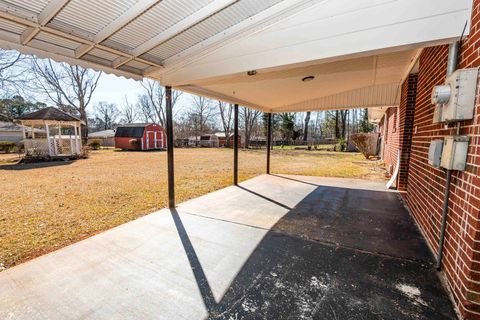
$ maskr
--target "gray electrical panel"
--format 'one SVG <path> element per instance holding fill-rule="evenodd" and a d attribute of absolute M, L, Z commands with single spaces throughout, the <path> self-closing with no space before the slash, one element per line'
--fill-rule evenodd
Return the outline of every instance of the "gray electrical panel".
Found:
<path fill-rule="evenodd" d="M 458 69 L 447 78 L 445 84 L 436 86 L 433 88 L 431 98 L 432 104 L 435 104 L 435 109 L 433 123 L 444 122 L 451 122 L 467 120 L 473 118 L 477 90 L 478 74 L 479 73 L 478 68 L 472 68 L 468 69 Z"/>
<path fill-rule="evenodd" d="M 447 84 L 449 84 L 451 88 L 451 96 L 447 103 L 444 103 L 441 117 L 444 122 L 460 121 L 474 118 L 473 117 L 477 89 L 478 69 L 460 69 L 447 78 Z"/>
<path fill-rule="evenodd" d="M 430 145 L 429 152 L 428 163 L 432 166 L 436 167 L 440 167 L 441 160 L 444 141 L 442 140 L 433 140 Z"/>
<path fill-rule="evenodd" d="M 446 169 L 453 170 L 458 170 L 462 171 L 465 170 L 469 140 L 469 136 L 450 136 L 445 138 L 442 153 L 440 166 Z"/>

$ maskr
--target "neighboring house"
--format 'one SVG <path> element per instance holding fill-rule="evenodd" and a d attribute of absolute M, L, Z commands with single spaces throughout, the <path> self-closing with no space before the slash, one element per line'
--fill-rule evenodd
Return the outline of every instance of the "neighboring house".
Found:
<path fill-rule="evenodd" d="M 221 147 L 226 147 L 227 145 L 227 140 L 226 136 L 224 132 L 218 132 L 214 134 L 218 139 L 218 146 Z M 233 147 L 234 139 L 234 137 L 232 133 L 229 138 L 229 146 L 232 147 Z M 241 142 L 242 140 L 240 134 L 238 137 L 238 145 L 241 146 Z"/>
<path fill-rule="evenodd" d="M 23 140 L 22 125 L 11 122 L 4 122 L 0 121 L 0 142 L 19 142 Z M 25 127 L 25 133 L 27 137 L 31 137 L 32 130 L 31 127 Z M 35 133 L 45 133 L 45 130 L 34 128 Z"/>
<path fill-rule="evenodd" d="M 203 147 L 207 147 L 214 148 L 219 147 L 219 138 L 214 134 L 205 134 L 200 137 L 199 146 Z"/>
<path fill-rule="evenodd" d="M 93 140 L 99 140 L 101 144 L 101 146 L 106 147 L 114 147 L 115 145 L 115 130 L 102 130 L 104 131 L 99 131 L 91 133 L 88 134 L 88 141 L 89 145 Z"/>
<path fill-rule="evenodd" d="M 205 134 L 201 136 L 192 136 L 188 138 L 189 142 L 189 146 L 194 147 L 194 146 L 201 147 L 219 147 L 219 138 L 214 134 Z"/>
<path fill-rule="evenodd" d="M 118 126 L 115 133 L 115 147 L 126 150 L 139 150 L 143 151 L 147 150 L 164 149 L 166 146 L 166 135 L 163 128 L 157 124 L 149 123 L 134 123 Z"/>

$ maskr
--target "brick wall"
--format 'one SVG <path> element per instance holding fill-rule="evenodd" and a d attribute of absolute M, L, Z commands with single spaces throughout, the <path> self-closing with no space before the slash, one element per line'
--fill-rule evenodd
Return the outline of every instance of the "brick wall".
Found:
<path fill-rule="evenodd" d="M 403 191 L 407 191 L 409 165 L 410 155 L 412 136 L 414 128 L 413 124 L 414 122 L 414 117 L 418 78 L 417 74 L 410 74 L 409 76 L 402 85 L 401 92 L 401 99 L 399 109 L 399 137 L 400 165 L 397 186 L 398 190 Z"/>
<path fill-rule="evenodd" d="M 460 312 L 465 319 L 480 319 L 480 160 L 480 110 L 478 92 L 475 119 L 462 122 L 460 134 L 470 136 L 466 171 L 462 172 L 453 171 L 444 250 L 443 270 Z M 443 169 L 437 169 L 428 165 L 428 150 L 431 139 L 441 139 L 456 132 L 452 126 L 445 128 L 443 124 L 432 124 L 434 106 L 430 102 L 431 91 L 434 85 L 442 84 L 445 79 L 448 51 L 448 46 L 425 48 L 419 60 L 419 66 L 413 128 L 415 132 L 412 137 L 406 198 L 407 203 L 416 221 L 423 231 L 432 250 L 436 253 L 438 248 L 439 232 L 445 186 L 445 173 Z M 474 0 L 471 32 L 462 45 L 459 68 L 480 67 L 480 0 Z"/>
<path fill-rule="evenodd" d="M 399 151 L 399 119 L 398 114 L 400 109 L 396 107 L 392 107 L 387 109 L 385 115 L 379 125 L 380 136 L 382 137 L 382 159 L 384 160 L 386 169 L 389 174 L 392 174 L 397 164 L 398 155 Z"/>

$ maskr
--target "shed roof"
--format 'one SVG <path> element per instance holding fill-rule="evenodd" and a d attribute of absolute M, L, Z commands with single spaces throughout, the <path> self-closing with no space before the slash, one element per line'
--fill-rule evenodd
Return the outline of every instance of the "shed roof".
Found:
<path fill-rule="evenodd" d="M 382 0 L 175 0 L 99 0 L 1 0 L 0 5 L 0 47 L 19 51 L 136 79 L 151 78 L 178 89 L 271 112 L 314 110 L 362 106 L 371 107 L 398 104 L 399 85 L 415 63 L 421 48 L 448 43 L 460 36 L 466 22 L 468 35 L 473 0 L 404 0 L 400 1 Z M 308 76 L 315 76 L 314 80 L 309 82 L 301 81 Z"/>
<path fill-rule="evenodd" d="M 118 126 L 118 128 L 123 127 L 142 127 L 142 128 L 152 125 L 156 125 L 153 123 L 131 123 L 127 124 L 123 124 Z"/>
<path fill-rule="evenodd" d="M 16 118 L 16 120 L 48 120 L 55 121 L 76 122 L 80 122 L 80 119 L 58 109 L 53 107 L 47 107 L 31 113 L 25 114 Z"/>

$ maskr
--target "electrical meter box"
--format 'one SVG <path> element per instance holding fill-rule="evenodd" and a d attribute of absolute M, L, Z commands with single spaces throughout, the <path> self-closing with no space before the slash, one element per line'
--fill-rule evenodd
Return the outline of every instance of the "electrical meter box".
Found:
<path fill-rule="evenodd" d="M 461 69 L 457 70 L 448 77 L 444 86 L 438 86 L 438 101 L 443 105 L 441 115 L 442 122 L 450 122 L 467 120 L 473 118 L 476 99 L 478 75 L 478 69 L 474 68 L 469 69 Z M 446 90 L 446 86 L 450 86 L 450 91 L 448 99 L 446 97 L 449 91 Z"/>
<path fill-rule="evenodd" d="M 450 136 L 445 138 L 442 153 L 440 166 L 446 169 L 453 170 L 458 170 L 462 171 L 465 170 L 467 155 L 469 140 L 468 136 Z"/>
<path fill-rule="evenodd" d="M 436 167 L 440 167 L 440 165 L 442 153 L 444 141 L 442 140 L 433 140 L 430 145 L 429 152 L 428 162 L 431 166 Z"/>

